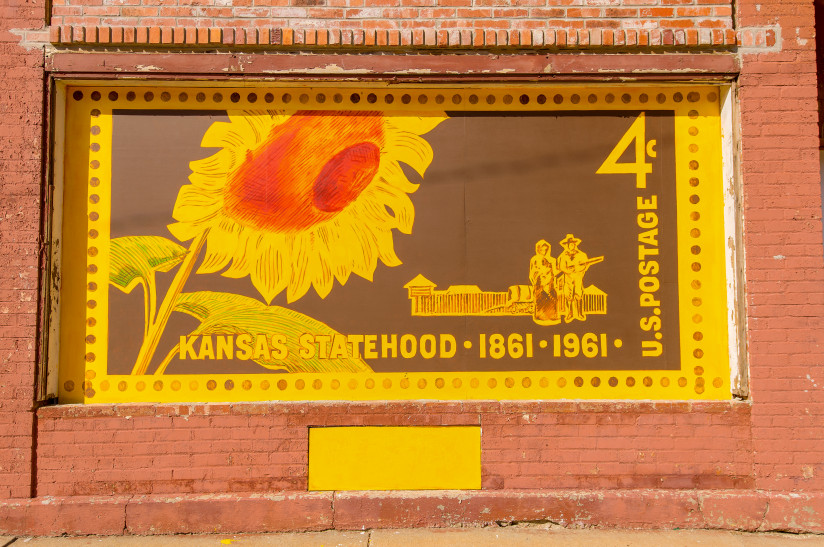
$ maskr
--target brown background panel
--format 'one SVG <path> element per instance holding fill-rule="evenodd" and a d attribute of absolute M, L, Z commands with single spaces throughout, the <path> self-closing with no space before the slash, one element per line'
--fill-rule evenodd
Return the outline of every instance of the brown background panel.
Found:
<path fill-rule="evenodd" d="M 372 283 L 353 275 L 344 287 L 337 284 L 325 300 L 312 291 L 288 306 L 318 319 L 344 334 L 453 334 L 458 341 L 458 352 L 452 359 L 372 359 L 369 363 L 375 371 L 679 369 L 679 357 L 673 125 L 672 113 L 647 113 L 647 138 L 659 141 L 646 191 L 636 191 L 634 175 L 598 175 L 594 173 L 636 117 L 639 112 L 553 113 L 531 114 L 450 112 L 450 118 L 424 137 L 434 148 L 434 159 L 423 181 L 410 169 L 404 169 L 411 180 L 422 184 L 412 198 L 417 214 L 412 236 L 395 232 L 395 248 L 403 264 L 392 269 L 379 263 Z M 190 161 L 211 155 L 215 150 L 199 148 L 202 136 L 212 122 L 226 119 L 222 113 L 140 112 L 117 111 L 114 123 L 112 237 L 131 235 L 170 235 L 166 229 L 179 187 L 187 182 Z M 529 262 L 539 238 L 550 241 L 555 258 L 563 251 L 559 242 L 568 232 L 583 240 L 579 248 L 591 257 L 605 255 L 605 262 L 592 266 L 583 280 L 608 294 L 608 315 L 589 315 L 586 321 L 540 327 L 529 317 L 414 317 L 403 285 L 420 273 L 445 290 L 449 285 L 477 285 L 485 291 L 505 291 L 511 285 L 528 283 Z M 638 306 L 636 196 L 641 192 L 659 195 L 662 300 L 664 354 L 658 358 L 640 358 L 639 319 L 650 312 Z M 142 298 L 111 288 L 109 373 L 128 373 L 139 348 L 142 325 Z M 554 358 L 550 349 L 540 349 L 537 341 L 568 333 L 606 333 L 625 342 L 620 350 L 610 344 L 608 358 Z M 535 358 L 478 359 L 478 334 L 533 333 Z M 172 361 L 168 373 L 268 372 L 250 361 Z M 261 299 L 248 278 L 235 280 L 213 274 L 191 276 L 185 290 L 227 291 Z M 197 322 L 184 314 L 173 314 L 156 356 L 158 361 L 180 336 L 193 330 Z M 174 272 L 158 275 L 159 295 L 163 294 Z M 284 293 L 271 303 L 287 305 Z M 466 338 L 474 343 L 469 351 L 461 346 Z"/>

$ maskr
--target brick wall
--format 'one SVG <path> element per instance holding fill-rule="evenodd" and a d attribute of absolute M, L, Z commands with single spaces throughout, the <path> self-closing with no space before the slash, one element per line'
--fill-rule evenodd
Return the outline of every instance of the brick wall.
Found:
<path fill-rule="evenodd" d="M 820 181 L 819 176 L 814 14 L 813 1 L 775 1 L 764 4 L 742 0 L 736 8 L 741 25 L 756 27 L 780 24 L 783 38 L 778 51 L 744 52 L 740 80 L 741 136 L 741 165 L 743 173 L 743 210 L 747 264 L 748 339 L 750 358 L 750 382 L 753 405 L 753 438 L 757 487 L 766 489 L 819 490 L 824 486 L 824 437 L 819 426 L 824 418 L 824 352 L 824 309 Z"/>
<path fill-rule="evenodd" d="M 32 444 L 32 414 L 34 395 L 35 354 L 37 346 L 39 237 L 41 215 L 42 145 L 44 58 L 42 47 L 29 49 L 20 46 L 21 34 L 11 29 L 37 29 L 43 26 L 45 11 L 44 2 L 8 0 L 0 3 L 0 69 L 4 76 L 0 81 L 0 265 L 0 395 L 0 499 L 30 495 Z"/>
<path fill-rule="evenodd" d="M 386 2 L 284 1 L 169 3 L 156 0 L 54 1 L 52 27 L 43 27 L 44 4 L 9 0 L 0 5 L 0 60 L 6 76 L 0 84 L 0 356 L 0 517 L 6 500 L 36 496 L 163 495 L 305 491 L 308 425 L 481 425 L 483 432 L 483 487 L 498 494 L 554 489 L 620 491 L 652 488 L 685 493 L 696 490 L 733 492 L 730 514 L 764 515 L 763 492 L 818 496 L 799 518 L 795 498 L 781 498 L 789 516 L 778 529 L 824 529 L 824 439 L 820 426 L 824 419 L 824 298 L 812 0 L 740 0 L 733 4 L 715 0 L 537 0 L 511 3 L 492 0 L 391 0 Z M 751 401 L 726 403 L 374 403 L 194 405 L 55 406 L 39 409 L 32 437 L 37 314 L 44 67 L 64 74 L 122 74 L 144 77 L 137 65 L 159 67 L 157 76 L 223 74 L 215 65 L 236 56 L 202 55 L 204 46 L 243 53 L 248 76 L 331 65 L 343 45 L 365 52 L 396 48 L 397 56 L 377 55 L 373 64 L 351 56 L 339 65 L 378 75 L 414 65 L 452 76 L 461 69 L 534 78 L 548 65 L 554 70 L 541 78 L 602 77 L 605 66 L 613 76 L 637 77 L 639 68 L 653 78 L 683 78 L 714 74 L 738 80 L 742 228 L 746 269 L 746 331 Z M 479 55 L 431 56 L 421 55 L 429 47 L 475 50 Z M 327 50 L 322 62 L 288 52 Z M 683 521 L 736 528 L 736 520 Z M 92 53 L 84 44 L 111 47 L 110 54 Z M 189 48 L 201 51 L 173 54 L 161 47 Z M 255 55 L 271 45 L 284 55 Z M 675 498 L 672 511 L 692 511 Z M 758 529 L 757 516 L 752 519 L 739 527 Z M 79 524 L 70 530 L 110 530 Z M 382 523 L 402 522 L 381 512 Z M 117 54 L 141 52 L 141 60 Z M 730 58 L 740 61 L 739 77 Z"/>
<path fill-rule="evenodd" d="M 495 30 L 594 29 L 732 29 L 732 6 L 729 0 L 628 0 L 609 2 L 601 0 L 416 0 L 237 0 L 230 2 L 219 0 L 164 2 L 153 0 L 54 0 L 52 25 L 147 27 L 222 27 L 226 28 L 281 27 L 300 29 L 381 30 L 406 29 L 472 29 Z"/>
<path fill-rule="evenodd" d="M 749 405 L 733 403 L 582 403 L 562 402 L 540 403 L 411 403 L 280 403 L 185 405 L 134 405 L 43 408 L 39 413 L 38 452 L 38 494 L 42 496 L 83 496 L 87 495 L 305 491 L 307 487 L 308 426 L 394 425 L 399 426 L 481 425 L 483 488 L 489 490 L 660 488 L 671 489 L 746 489 L 754 487 Z"/>

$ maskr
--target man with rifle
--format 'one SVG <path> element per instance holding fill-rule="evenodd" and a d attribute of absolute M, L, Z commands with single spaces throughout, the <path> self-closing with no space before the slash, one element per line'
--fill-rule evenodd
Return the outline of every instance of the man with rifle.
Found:
<path fill-rule="evenodd" d="M 566 238 L 560 242 L 565 249 L 558 258 L 558 267 L 560 271 L 562 286 L 562 291 L 566 312 L 564 320 L 567 323 L 575 319 L 582 321 L 586 319 L 583 307 L 583 277 L 588 268 L 593 264 L 603 261 L 604 257 L 602 256 L 591 259 L 583 252 L 577 248 L 581 240 L 568 233 Z"/>

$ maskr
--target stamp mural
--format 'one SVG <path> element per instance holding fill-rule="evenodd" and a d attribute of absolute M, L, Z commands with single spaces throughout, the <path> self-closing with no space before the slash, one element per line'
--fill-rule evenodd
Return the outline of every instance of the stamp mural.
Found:
<path fill-rule="evenodd" d="M 711 86 L 688 88 L 531 87 L 463 88 L 106 88 L 77 86 L 66 89 L 59 363 L 61 400 L 83 402 L 295 399 L 730 398 L 718 89 Z"/>

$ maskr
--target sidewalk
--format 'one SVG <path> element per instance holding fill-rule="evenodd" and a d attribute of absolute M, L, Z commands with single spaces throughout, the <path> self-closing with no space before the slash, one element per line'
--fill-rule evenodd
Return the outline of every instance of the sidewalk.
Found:
<path fill-rule="evenodd" d="M 397 546 L 434 547 L 461 545 L 476 547 L 496 546 L 518 547 L 522 546 L 607 547 L 688 547 L 697 546 L 720 547 L 761 547 L 794 546 L 803 547 L 824 546 L 824 535 L 765 533 L 749 533 L 708 530 L 675 530 L 671 531 L 572 529 L 546 525 L 515 525 L 517 526 L 456 529 L 418 529 L 351 531 L 336 531 L 243 535 L 215 534 L 211 535 L 141 536 L 30 538 L 0 537 L 0 547 L 149 547 L 153 546 L 174 547 L 215 546 L 231 545 L 237 547 L 275 546 L 282 547 L 384 547 Z"/>

